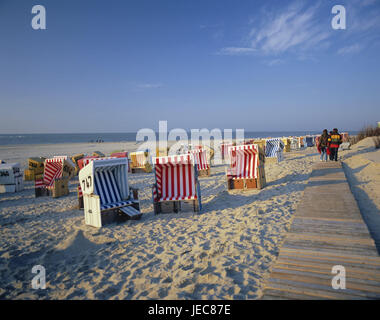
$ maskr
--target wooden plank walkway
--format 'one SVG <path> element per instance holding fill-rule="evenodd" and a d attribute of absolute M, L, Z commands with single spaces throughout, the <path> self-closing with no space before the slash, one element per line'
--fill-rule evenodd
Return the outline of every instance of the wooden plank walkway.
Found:
<path fill-rule="evenodd" d="M 290 229 L 284 240 L 277 259 L 265 284 L 262 299 L 380 299 L 380 259 L 374 243 L 364 222 L 356 202 L 351 192 L 345 175 L 340 162 L 321 162 L 314 166 L 304 193 L 303 199 L 298 207 Z M 344 266 L 346 271 L 346 289 L 333 289 L 331 284 L 334 276 L 331 269 L 336 265 Z"/>

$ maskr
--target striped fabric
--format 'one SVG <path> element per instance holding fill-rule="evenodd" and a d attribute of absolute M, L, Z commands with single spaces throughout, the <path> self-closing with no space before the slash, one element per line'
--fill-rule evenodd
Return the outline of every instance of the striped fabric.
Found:
<path fill-rule="evenodd" d="M 80 162 L 78 161 L 79 168 L 81 169 L 88 164 L 96 159 L 97 160 L 105 160 L 109 159 L 122 158 L 120 157 L 113 156 L 109 157 L 102 157 L 102 158 L 95 156 L 91 156 L 89 157 L 88 157 L 80 159 Z M 83 195 L 80 183 L 78 185 L 78 189 L 79 197 L 82 197 Z M 128 165 L 129 167 L 129 162 Z"/>
<path fill-rule="evenodd" d="M 227 175 L 234 179 L 248 179 L 257 178 L 258 156 L 258 146 L 254 144 L 248 145 L 233 146 L 229 147 L 230 161 L 230 167 L 227 172 Z"/>
<path fill-rule="evenodd" d="M 126 151 L 124 152 L 115 152 L 110 155 L 111 157 L 122 158 L 128 158 L 128 152 Z"/>
<path fill-rule="evenodd" d="M 49 187 L 53 186 L 54 182 L 54 180 L 62 177 L 63 163 L 66 159 L 60 158 L 56 158 L 46 159 L 45 162 L 43 178 L 43 183 L 44 181 L 45 186 Z"/>
<path fill-rule="evenodd" d="M 196 181 L 194 167 L 194 158 L 192 154 L 185 154 L 181 155 L 177 155 L 162 157 L 156 157 L 152 159 L 155 166 L 155 174 L 157 189 L 154 187 L 153 193 L 155 202 L 159 201 L 188 200 L 197 199 L 196 186 Z"/>
<path fill-rule="evenodd" d="M 201 148 L 197 148 L 190 151 L 190 152 L 194 157 L 196 165 L 198 170 L 206 170 L 210 168 L 207 158 L 207 151 Z"/>
<path fill-rule="evenodd" d="M 143 168 L 145 167 L 146 159 L 145 152 L 141 151 L 137 152 L 135 152 L 131 153 L 131 157 L 132 163 L 135 168 Z"/>
<path fill-rule="evenodd" d="M 112 173 L 112 168 L 107 167 L 108 170 L 96 170 L 94 174 L 95 175 L 94 180 L 94 188 L 95 194 L 99 195 L 100 201 L 100 209 L 102 210 L 114 208 L 131 204 L 133 201 L 126 201 L 122 200 L 118 186 L 113 171 Z"/>
<path fill-rule="evenodd" d="M 229 158 L 228 157 L 228 151 L 229 147 L 231 147 L 234 145 L 231 143 L 223 143 L 220 145 L 221 149 L 221 154 L 223 159 Z"/>
<path fill-rule="evenodd" d="M 265 151 L 265 156 L 268 157 L 278 157 L 278 153 L 280 153 L 283 151 L 284 145 L 283 141 L 282 140 L 278 138 L 273 138 L 275 139 L 268 139 L 266 140 Z"/>

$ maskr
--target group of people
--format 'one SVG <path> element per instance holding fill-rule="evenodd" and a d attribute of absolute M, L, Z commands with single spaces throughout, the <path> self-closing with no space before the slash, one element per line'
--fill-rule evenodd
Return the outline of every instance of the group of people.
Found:
<path fill-rule="evenodd" d="M 327 161 L 327 156 L 332 161 L 337 161 L 338 159 L 338 151 L 339 147 L 342 142 L 342 137 L 339 133 L 337 128 L 332 129 L 334 130 L 329 133 L 328 133 L 327 129 L 324 129 L 322 134 L 317 145 L 318 150 L 320 153 L 320 161 Z"/>

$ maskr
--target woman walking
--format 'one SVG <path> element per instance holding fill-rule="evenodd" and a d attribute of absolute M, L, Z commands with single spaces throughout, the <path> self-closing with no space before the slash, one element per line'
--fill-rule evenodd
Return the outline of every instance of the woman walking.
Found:
<path fill-rule="evenodd" d="M 324 129 L 322 135 L 320 136 L 319 143 L 320 151 L 321 149 L 320 161 L 324 161 L 323 160 L 327 161 L 327 151 L 329 135 L 328 134 L 327 129 Z"/>

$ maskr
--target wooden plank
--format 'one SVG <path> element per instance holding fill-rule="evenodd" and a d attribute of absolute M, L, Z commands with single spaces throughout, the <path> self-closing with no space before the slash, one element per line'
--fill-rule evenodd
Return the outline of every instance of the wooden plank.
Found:
<path fill-rule="evenodd" d="M 276 274 L 288 274 L 300 276 L 313 276 L 318 277 L 332 281 L 331 280 L 334 275 L 328 270 L 312 270 L 304 268 L 303 270 L 300 268 L 295 268 L 291 269 L 287 268 L 282 268 L 278 266 L 272 269 L 272 277 Z M 375 280 L 373 279 L 366 279 L 362 274 L 358 274 L 350 272 L 348 274 L 348 281 L 350 282 L 357 283 L 374 286 L 377 288 L 374 292 L 380 292 L 380 279 Z"/>
<path fill-rule="evenodd" d="M 337 293 L 353 298 L 362 299 L 380 299 L 380 293 L 376 293 L 368 291 L 355 290 L 346 288 L 347 289 L 333 289 L 330 283 L 323 284 L 317 283 L 311 278 L 307 282 L 303 282 L 294 280 L 290 280 L 274 278 L 271 277 L 268 282 L 268 285 L 272 286 L 289 286 L 293 288 L 297 288 L 300 290 L 314 290 L 321 293 L 329 293 L 333 295 Z"/>
<path fill-rule="evenodd" d="M 363 257 L 362 255 L 345 254 L 340 252 L 333 252 L 335 253 L 326 252 L 322 254 L 320 251 L 307 250 L 303 250 L 286 248 L 282 248 L 281 251 L 287 254 L 302 255 L 317 256 L 325 258 L 330 257 L 346 259 L 350 259 L 363 260 L 364 257 L 368 263 L 369 262 L 376 265 L 380 264 L 380 257 L 378 256 L 373 257 L 367 256 Z"/>
<path fill-rule="evenodd" d="M 283 242 L 278 258 L 264 287 L 263 299 L 380 299 L 380 258 L 376 249 L 375 244 L 361 215 L 357 204 L 351 192 L 340 163 L 319 163 L 314 166 L 304 193 L 304 197 L 297 209 L 289 231 Z M 346 290 L 336 290 L 332 288 L 331 281 L 334 276 L 331 272 L 334 265 L 341 265 L 345 267 L 346 273 Z M 322 209 L 319 200 L 322 196 L 324 204 Z M 340 193 L 334 192 L 338 186 Z"/>

